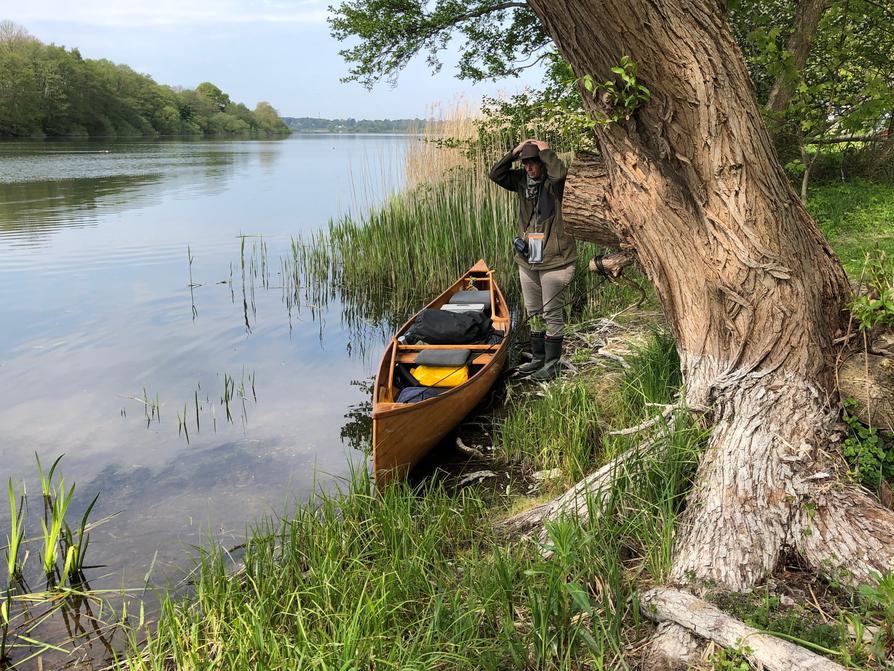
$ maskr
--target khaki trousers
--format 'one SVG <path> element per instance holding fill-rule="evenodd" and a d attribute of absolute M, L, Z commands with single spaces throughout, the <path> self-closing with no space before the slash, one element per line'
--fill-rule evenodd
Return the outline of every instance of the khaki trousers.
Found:
<path fill-rule="evenodd" d="M 564 309 L 567 298 L 567 288 L 573 276 L 576 264 L 573 262 L 563 267 L 544 271 L 532 270 L 519 266 L 521 287 L 526 311 L 529 318 L 534 315 L 541 315 L 547 325 L 547 334 L 551 336 L 564 335 Z"/>

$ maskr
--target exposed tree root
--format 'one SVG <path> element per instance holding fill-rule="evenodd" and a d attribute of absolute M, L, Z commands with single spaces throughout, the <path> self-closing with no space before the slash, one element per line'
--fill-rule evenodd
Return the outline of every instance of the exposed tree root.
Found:
<path fill-rule="evenodd" d="M 699 659 L 704 648 L 704 643 L 702 639 L 683 627 L 669 621 L 659 622 L 656 631 L 651 640 L 644 667 L 650 671 L 684 671 Z M 646 613 L 647 617 L 653 618 L 652 614 Z"/>
<path fill-rule="evenodd" d="M 643 613 L 649 618 L 660 623 L 674 623 L 680 626 L 660 628 L 656 640 L 661 639 L 663 644 L 656 647 L 663 651 L 674 651 L 669 660 L 653 660 L 657 664 L 665 664 L 664 668 L 678 668 L 674 660 L 692 662 L 692 641 L 687 639 L 680 631 L 680 627 L 726 647 L 740 650 L 753 666 L 773 671 L 846 671 L 844 666 L 795 644 L 759 631 L 724 613 L 709 603 L 683 591 L 666 588 L 651 589 L 643 595 L 641 600 Z"/>
<path fill-rule="evenodd" d="M 815 501 L 802 506 L 793 527 L 792 545 L 821 576 L 853 586 L 874 581 L 878 574 L 894 571 L 894 512 L 883 506 L 872 496 L 858 486 L 831 483 L 817 493 Z"/>

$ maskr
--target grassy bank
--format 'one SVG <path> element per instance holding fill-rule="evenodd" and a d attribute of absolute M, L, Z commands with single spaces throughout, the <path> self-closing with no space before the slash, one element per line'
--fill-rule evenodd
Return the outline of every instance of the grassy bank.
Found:
<path fill-rule="evenodd" d="M 706 436 L 679 412 L 675 430 L 655 429 L 656 449 L 631 464 L 605 509 L 594 508 L 588 520 L 549 524 L 546 541 L 502 537 L 498 519 L 542 496 L 551 495 L 644 439 L 643 434 L 616 434 L 653 417 L 679 396 L 681 381 L 674 345 L 657 322 L 637 315 L 616 322 L 638 325 L 637 347 L 594 364 L 590 324 L 572 328 L 570 357 L 580 370 L 537 390 L 510 385 L 506 406 L 491 428 L 496 464 L 508 480 L 494 497 L 494 488 L 457 487 L 453 480 L 432 479 L 419 489 L 399 484 L 380 496 L 370 491 L 368 473 L 357 473 L 338 496 L 316 496 L 288 518 L 264 521 L 251 531 L 242 568 L 232 576 L 227 555 L 211 551 L 200 560 L 192 598 L 165 598 L 158 623 L 133 635 L 134 646 L 119 666 L 130 669 L 400 669 L 634 669 L 651 628 L 640 617 L 637 593 L 642 586 L 663 581 L 669 568 L 674 525 Z M 418 185 L 360 221 L 336 221 L 310 245 L 297 240 L 287 264 L 293 295 L 337 296 L 350 306 L 349 319 L 399 321 L 481 256 L 496 266 L 510 296 L 518 296 L 508 239 L 511 235 L 512 203 L 484 179 L 483 163 L 474 170 L 447 149 L 448 159 L 419 159 Z M 754 626 L 800 639 L 853 668 L 883 669 L 871 644 L 848 633 L 886 623 L 884 590 L 860 597 L 815 584 L 790 594 L 796 605 L 784 605 L 769 583 L 749 597 L 733 599 L 718 593 L 716 600 Z M 814 187 L 809 207 L 853 274 L 877 234 L 890 235 L 894 187 L 857 183 Z M 575 291 L 586 297 L 582 320 L 621 309 L 633 299 L 629 288 L 595 285 L 590 277 L 579 272 Z M 738 669 L 743 659 L 736 651 L 715 650 L 705 662 L 706 668 Z M 539 483 L 532 474 L 556 469 L 557 475 Z M 808 605 L 815 591 L 823 601 L 820 611 Z"/>
<path fill-rule="evenodd" d="M 595 249 L 584 244 L 573 290 L 579 301 L 568 339 L 573 372 L 544 387 L 509 385 L 504 406 L 489 428 L 495 461 L 476 465 L 499 474 L 481 486 L 458 486 L 457 479 L 434 477 L 417 489 L 402 483 L 381 495 L 370 490 L 368 473 L 358 471 L 338 495 L 317 495 L 286 517 L 261 521 L 250 531 L 236 572 L 230 554 L 212 547 L 202 554 L 186 595 L 161 595 L 161 612 L 150 621 L 120 622 L 130 641 L 114 666 L 129 670 L 208 669 L 635 669 L 651 627 L 641 619 L 637 595 L 644 586 L 664 581 L 670 564 L 673 529 L 706 436 L 680 411 L 672 432 L 660 425 L 646 434 L 618 433 L 655 417 L 679 397 L 682 382 L 674 346 L 655 312 L 623 311 L 638 295 L 627 285 L 601 284 L 582 268 Z M 408 169 L 413 186 L 362 220 L 338 220 L 313 240 L 297 240 L 283 266 L 289 300 L 315 303 L 335 296 L 344 303 L 348 321 L 398 323 L 481 256 L 495 266 L 510 298 L 519 296 L 510 247 L 514 211 L 511 198 L 485 179 L 485 168 L 502 147 L 472 165 L 460 150 L 422 142 Z M 814 582 L 789 595 L 797 605 L 784 605 L 775 593 L 780 586 L 770 583 L 746 598 L 715 597 L 724 607 L 755 626 L 821 645 L 830 656 L 855 668 L 880 669 L 871 643 L 848 633 L 894 620 L 894 584 L 857 597 Z M 877 243 L 884 249 L 894 237 L 894 186 L 855 182 L 814 186 L 808 206 L 853 275 L 859 273 L 864 253 Z M 595 507 L 581 523 L 550 523 L 546 541 L 501 536 L 499 521 L 513 511 L 559 491 L 649 436 L 657 442 L 654 451 L 632 462 L 605 509 Z M 716 651 L 706 662 L 706 668 L 739 669 L 736 652 Z M 48 600 L 70 588 L 72 571 L 58 556 L 60 583 Z M 11 622 L 6 631 L 28 633 L 21 616 Z M 86 528 L 64 547 L 86 547 Z M 555 471 L 545 479 L 534 477 L 539 471 Z M 11 603 L 10 578 L 3 596 Z"/>
<path fill-rule="evenodd" d="M 681 426 L 654 455 L 633 464 L 615 499 L 625 510 L 622 522 L 608 509 L 585 524 L 557 523 L 548 528 L 552 559 L 544 559 L 539 542 L 499 537 L 492 524 L 525 484 L 513 481 L 502 498 L 487 501 L 473 488 L 449 488 L 436 479 L 417 489 L 401 484 L 379 495 L 370 492 L 368 474 L 359 472 L 339 497 L 316 497 L 287 519 L 266 521 L 253 529 L 242 568 L 234 579 L 226 573 L 227 557 L 212 553 L 203 558 L 196 579 L 194 599 L 165 601 L 156 633 L 123 665 L 134 669 L 211 669 L 298 668 L 491 669 L 522 668 L 629 668 L 626 650 L 642 635 L 635 589 L 638 580 L 662 580 L 670 562 L 670 530 L 703 436 L 681 418 Z M 660 390 L 658 398 L 669 399 L 676 393 L 677 378 L 662 379 L 663 364 L 654 360 L 667 354 L 662 342 L 634 358 L 614 401 L 634 415 L 650 413 L 647 388 Z M 596 402 L 585 391 L 592 378 L 559 383 L 569 388 L 540 400 L 545 412 L 560 410 L 597 430 L 601 423 L 585 406 Z M 512 441 L 522 416 L 534 409 L 527 400 L 515 406 L 499 427 L 502 445 Z M 601 463 L 604 453 L 579 454 L 579 463 L 562 465 L 563 475 Z M 516 454 L 503 453 L 503 458 L 514 463 L 537 460 L 536 448 L 527 444 Z M 540 427 L 549 439 L 562 440 L 557 421 Z"/>
<path fill-rule="evenodd" d="M 164 598 L 160 620 L 145 640 L 135 635 L 134 645 L 119 667 L 133 670 L 200 669 L 635 669 L 652 629 L 639 611 L 639 589 L 664 581 L 670 568 L 674 527 L 707 435 L 682 412 L 675 414 L 675 429 L 653 429 L 654 449 L 629 463 L 605 507 L 594 504 L 585 520 L 548 522 L 544 539 L 501 536 L 499 519 L 531 499 L 530 478 L 514 475 L 497 498 L 476 487 L 457 487 L 455 479 L 432 478 L 416 489 L 402 483 L 381 494 L 371 493 L 368 473 L 358 472 L 339 496 L 316 496 L 287 518 L 260 522 L 251 532 L 242 566 L 234 575 L 224 552 L 208 552 L 199 564 L 191 598 Z M 555 381 L 541 394 L 517 394 L 494 427 L 496 462 L 516 473 L 547 466 L 558 469 L 561 475 L 539 492 L 546 495 L 645 439 L 644 434 L 607 436 L 610 429 L 654 416 L 680 393 L 678 363 L 669 337 L 646 331 L 626 358 L 627 369 L 610 360 L 572 378 Z M 874 642 L 853 637 L 851 631 L 880 631 L 892 601 L 884 586 L 857 597 L 811 579 L 799 579 L 797 566 L 784 566 L 785 583 L 770 582 L 748 595 L 713 594 L 712 599 L 753 626 L 793 638 L 855 669 L 884 669 Z M 702 669 L 740 669 L 740 651 L 711 650 Z"/>

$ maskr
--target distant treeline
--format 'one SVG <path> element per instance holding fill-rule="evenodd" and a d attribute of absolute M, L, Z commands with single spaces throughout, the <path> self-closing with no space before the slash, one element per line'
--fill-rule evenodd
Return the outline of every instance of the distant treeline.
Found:
<path fill-rule="evenodd" d="M 290 133 L 289 129 L 269 103 L 260 101 L 252 112 L 243 104 L 231 101 L 228 95 L 211 83 L 202 83 L 193 90 L 176 88 L 158 84 L 150 77 L 106 60 L 83 59 L 78 50 L 44 44 L 13 23 L 4 20 L 0 24 L 0 137 L 47 137 L 207 135 L 212 136 L 242 134 L 278 135 Z"/>
<path fill-rule="evenodd" d="M 289 117 L 282 118 L 292 131 L 300 133 L 395 133 L 422 132 L 426 127 L 427 121 L 423 119 L 395 119 L 373 120 L 348 118 L 344 119 L 328 119 L 303 117 L 299 118 Z"/>

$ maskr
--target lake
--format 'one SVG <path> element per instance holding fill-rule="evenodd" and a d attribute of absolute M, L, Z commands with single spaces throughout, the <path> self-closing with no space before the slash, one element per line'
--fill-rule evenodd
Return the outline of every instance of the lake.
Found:
<path fill-rule="evenodd" d="M 100 495 L 91 519 L 116 515 L 92 532 L 87 563 L 105 566 L 88 572 L 93 589 L 140 585 L 150 565 L 156 585 L 181 574 L 197 544 L 237 545 L 252 520 L 286 511 L 317 487 L 332 488 L 366 458 L 368 385 L 382 342 L 376 331 L 342 323 L 342 305 L 295 303 L 285 293 L 280 270 L 293 238 L 324 228 L 331 217 L 362 213 L 402 186 L 407 136 L 319 135 L 271 141 L 0 142 L 0 292 L 4 325 L 0 332 L 0 484 L 39 493 L 35 452 L 46 469 L 62 453 L 58 471 L 77 486 L 68 517 L 74 524 L 96 493 Z M 31 504 L 29 536 L 40 536 L 39 495 Z M 0 506 L 0 536 L 8 529 L 9 510 Z M 38 547 L 33 547 L 29 565 L 36 575 Z"/>

